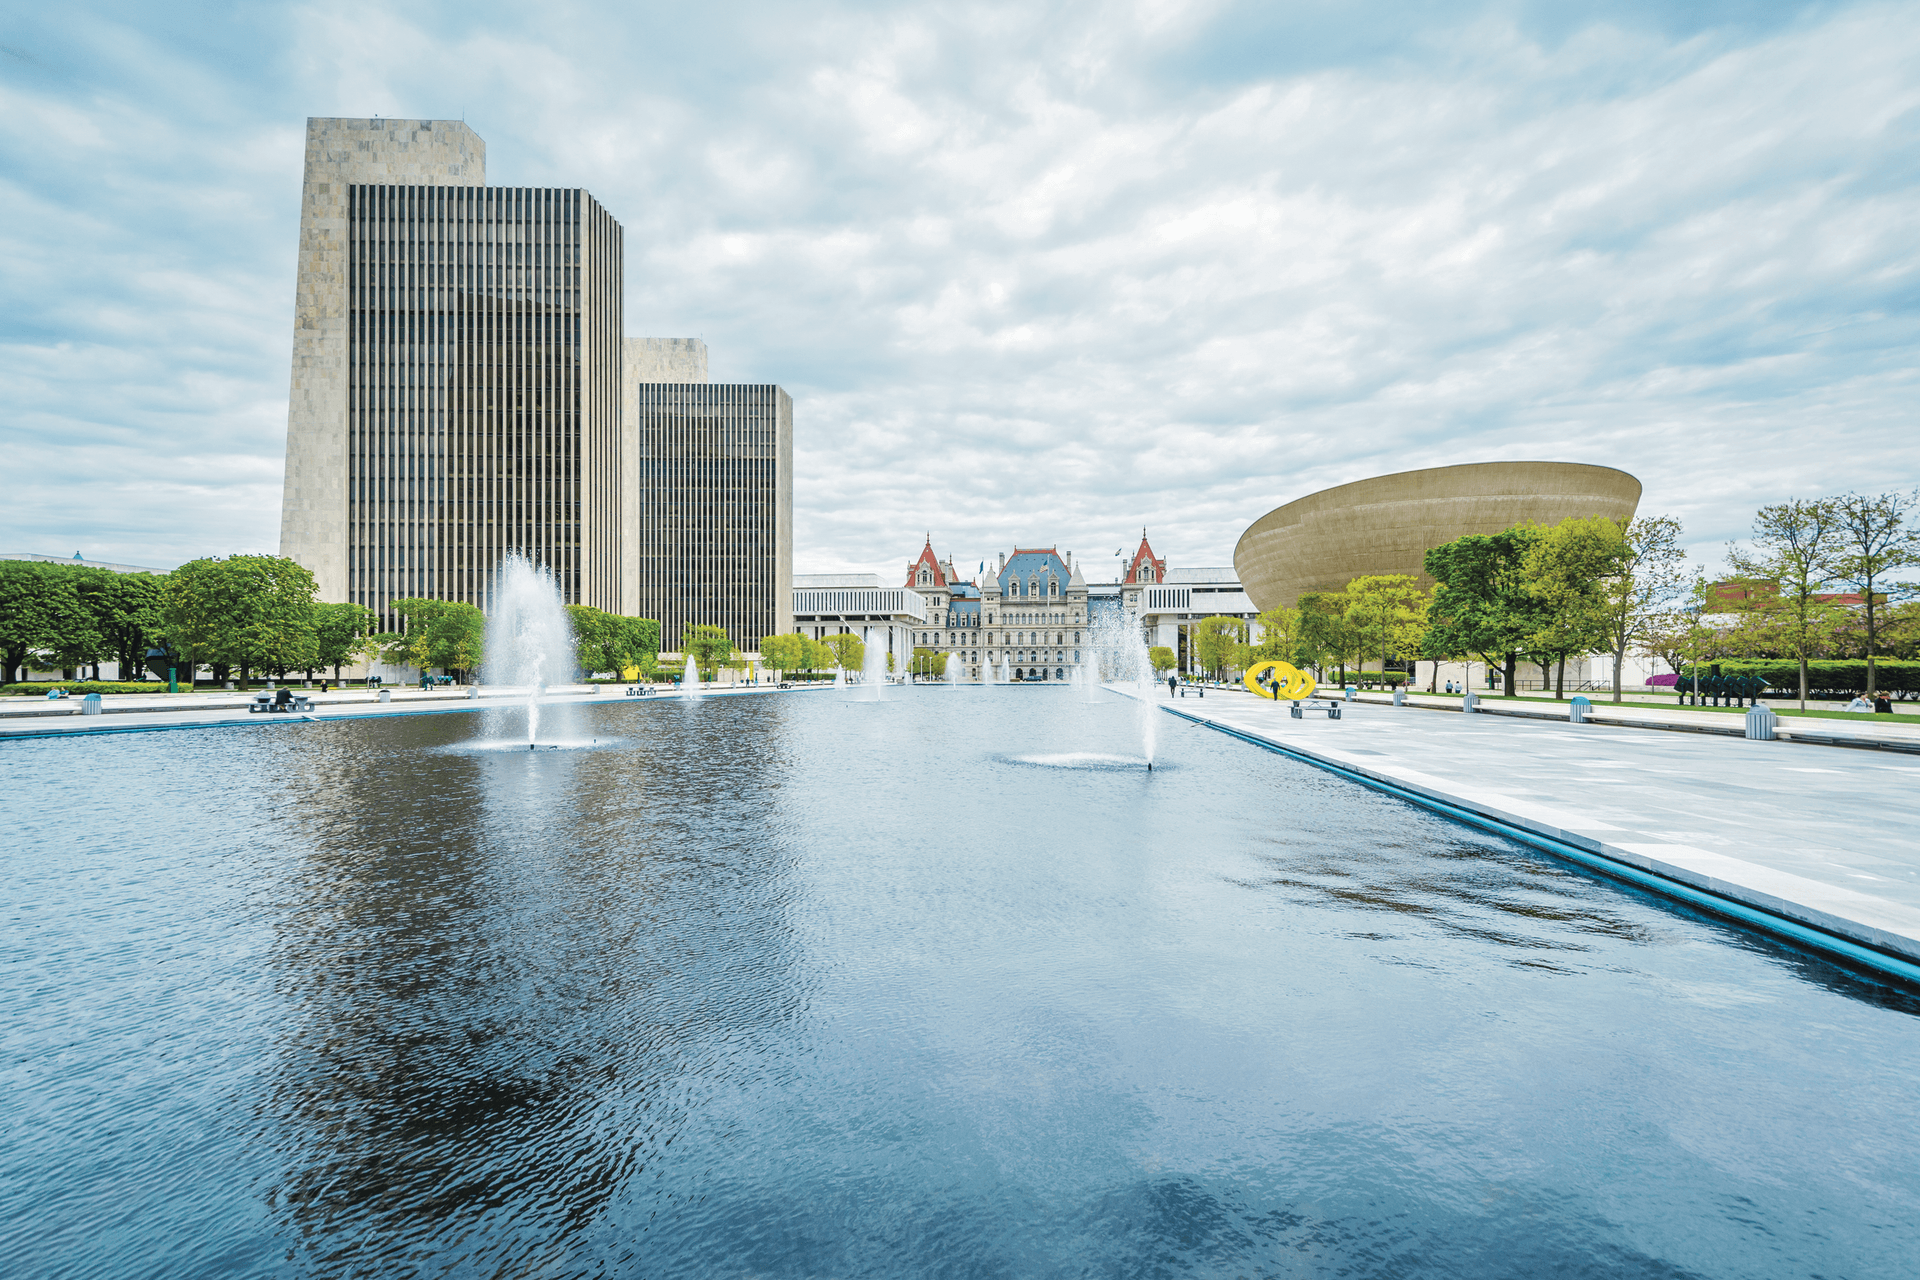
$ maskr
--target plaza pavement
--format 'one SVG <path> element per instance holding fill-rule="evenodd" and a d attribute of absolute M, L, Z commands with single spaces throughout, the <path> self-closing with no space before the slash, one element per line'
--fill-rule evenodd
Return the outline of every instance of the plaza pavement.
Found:
<path fill-rule="evenodd" d="M 1395 707 L 1384 697 L 1344 704 L 1338 721 L 1312 711 L 1297 721 L 1279 704 L 1233 688 L 1212 688 L 1206 698 L 1174 698 L 1160 685 L 1154 696 L 1164 709 L 1500 822 L 1903 958 L 1920 963 L 1920 754 L 1609 725 L 1474 714 L 1410 705 Z M 1915 976 L 1911 963 L 1894 969 Z"/>

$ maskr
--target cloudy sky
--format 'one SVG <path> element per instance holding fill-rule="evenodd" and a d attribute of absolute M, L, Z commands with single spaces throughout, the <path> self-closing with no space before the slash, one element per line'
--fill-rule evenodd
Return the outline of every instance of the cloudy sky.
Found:
<path fill-rule="evenodd" d="M 967 563 L 1019 542 L 1075 550 L 1100 577 L 1145 528 L 1178 565 L 1225 564 L 1244 524 L 1283 500 L 1371 474 L 1465 461 L 1546 457 L 1621 466 L 1645 482 L 1642 512 L 1676 514 L 1709 564 L 1764 501 L 1920 483 L 1920 5 L 1179 3 L 855 5 L 84 3 L 11 7 L 0 38 L 0 442 L 6 453 L 0 548 L 169 565 L 196 555 L 276 549 L 304 117 L 316 115 L 462 118 L 486 139 L 491 182 L 587 186 L 626 226 L 628 331 L 706 339 L 716 380 L 781 382 L 796 397 L 796 568 L 902 571 L 925 534 Z"/>

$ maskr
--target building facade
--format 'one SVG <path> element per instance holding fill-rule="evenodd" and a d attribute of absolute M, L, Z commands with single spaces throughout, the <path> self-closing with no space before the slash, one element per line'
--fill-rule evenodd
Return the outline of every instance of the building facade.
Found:
<path fill-rule="evenodd" d="M 893 659 L 892 670 L 897 674 L 906 672 L 916 630 L 929 624 L 929 599 L 914 589 L 887 587 L 876 574 L 811 574 L 795 576 L 791 592 L 791 631 L 818 640 L 843 632 L 858 635 L 866 646 L 878 646 Z"/>
<path fill-rule="evenodd" d="M 460 122 L 314 119 L 308 132 L 281 551 L 314 571 L 320 597 L 364 604 L 391 622 L 391 601 L 412 596 L 462 600 L 483 606 L 500 559 L 517 554 L 550 569 L 567 601 L 623 612 L 619 532 L 632 513 L 623 509 L 619 410 L 623 235 L 617 222 L 583 189 L 485 186 L 484 144 Z"/>
<path fill-rule="evenodd" d="M 1068 680 L 1094 660 L 1088 610 L 1088 587 L 1069 554 L 1053 549 L 1019 549 L 1000 555 L 991 567 L 983 564 L 974 581 L 961 580 L 950 559 L 943 561 L 935 554 L 929 538 L 920 555 L 909 565 L 905 586 L 928 598 L 928 623 L 915 631 L 914 646 L 949 655 L 948 661 L 959 663 L 962 678 L 981 680 L 990 666 L 993 677 L 1024 681 Z"/>
<path fill-rule="evenodd" d="M 550 570 L 567 602 L 660 619 L 668 648 L 691 622 L 723 625 L 742 651 L 791 626 L 792 400 L 778 386 L 710 384 L 705 343 L 695 339 L 622 338 L 623 236 L 619 223 L 584 189 L 486 186 L 485 142 L 459 121 L 312 118 L 308 120 L 280 552 L 314 571 L 320 599 L 364 604 L 393 628 L 392 601 L 409 597 L 463 600 L 483 607 L 500 561 L 516 554 Z"/>
<path fill-rule="evenodd" d="M 1189 673 L 1199 668 L 1193 643 L 1196 625 L 1209 617 L 1231 617 L 1249 624 L 1248 636 L 1257 641 L 1260 629 L 1253 623 L 1258 613 L 1232 567 L 1175 568 L 1165 558 L 1156 556 L 1143 529 L 1142 541 L 1126 568 L 1116 594 L 1126 614 L 1136 622 L 1148 647 L 1165 646 L 1175 654 L 1178 672 Z"/>
<path fill-rule="evenodd" d="M 636 612 L 660 621 L 663 649 L 679 650 L 685 628 L 702 624 L 723 626 L 737 649 L 756 653 L 763 637 L 794 629 L 792 557 L 792 399 L 779 386 L 638 381 L 633 388 L 636 477 L 631 492 L 637 572 Z"/>
<path fill-rule="evenodd" d="M 1425 551 L 1468 534 L 1489 535 L 1526 521 L 1550 526 L 1570 517 L 1632 518 L 1642 492 L 1639 480 L 1622 470 L 1587 464 L 1527 461 L 1461 464 L 1379 476 L 1326 489 L 1286 503 L 1251 523 L 1238 540 L 1232 562 L 1253 599 L 1263 608 L 1293 607 L 1306 592 L 1342 592 L 1354 577 L 1405 573 L 1427 590 L 1435 584 L 1424 570 Z"/>

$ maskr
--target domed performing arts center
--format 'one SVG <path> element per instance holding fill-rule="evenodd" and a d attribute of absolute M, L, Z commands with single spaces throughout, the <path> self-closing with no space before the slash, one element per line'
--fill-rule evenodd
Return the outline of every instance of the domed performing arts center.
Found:
<path fill-rule="evenodd" d="M 1634 514 L 1643 488 L 1636 478 L 1612 467 L 1573 463 L 1528 461 L 1463 464 L 1379 476 L 1326 489 L 1282 505 L 1253 522 L 1240 537 L 1234 553 L 1234 567 L 1254 605 L 1261 610 L 1295 606 L 1303 593 L 1342 591 L 1352 579 L 1365 575 L 1409 574 L 1429 589 L 1434 583 L 1423 570 L 1426 550 L 1469 534 L 1490 535 L 1524 521 L 1552 525 L 1570 517 L 1605 516 L 1629 520 Z"/>

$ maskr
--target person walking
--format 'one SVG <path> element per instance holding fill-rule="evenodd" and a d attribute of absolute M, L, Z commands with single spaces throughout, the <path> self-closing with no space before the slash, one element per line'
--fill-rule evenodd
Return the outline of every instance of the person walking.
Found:
<path fill-rule="evenodd" d="M 1170 700 L 1175 696 L 1177 685 L 1177 679 L 1174 675 L 1170 673 L 1167 679 Z"/>

